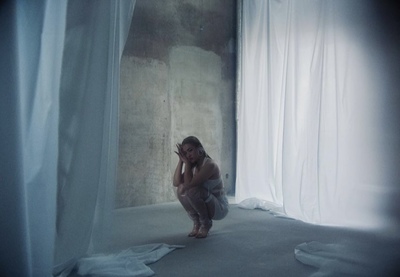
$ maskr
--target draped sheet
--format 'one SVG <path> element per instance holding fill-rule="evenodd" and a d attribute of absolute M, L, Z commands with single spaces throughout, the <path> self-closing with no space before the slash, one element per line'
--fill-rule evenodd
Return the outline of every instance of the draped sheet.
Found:
<path fill-rule="evenodd" d="M 0 248 L 0 276 L 52 276 L 54 264 L 56 273 L 60 272 L 84 255 L 99 250 L 106 236 L 113 204 L 113 196 L 117 157 L 119 67 L 120 59 L 129 28 L 133 9 L 134 1 L 61 1 L 40 0 L 36 1 L 2 1 L 0 8 L 0 81 L 1 85 L 0 102 L 0 219 L 1 223 L 0 234 L 2 244 Z"/>
<path fill-rule="evenodd" d="M 368 243 L 345 241 L 341 241 L 333 243 L 323 243 L 315 241 L 307 242 L 297 245 L 294 251 L 295 258 L 302 263 L 319 269 L 310 277 L 335 276 L 361 276 L 365 277 L 382 276 L 398 276 L 399 272 L 399 268 L 398 261 L 400 257 L 397 245 L 388 245 L 388 241 L 381 238 Z"/>
<path fill-rule="evenodd" d="M 156 262 L 164 256 L 177 248 L 182 248 L 183 246 L 178 245 L 156 244 L 146 244 L 148 245 L 135 246 L 115 254 L 98 254 L 82 258 L 77 262 L 76 271 L 81 276 L 113 277 L 142 277 L 153 276 L 155 273 L 146 265 Z"/>
<path fill-rule="evenodd" d="M 57 218 L 57 230 L 55 254 L 55 273 L 73 266 L 78 259 L 84 255 L 97 252 L 103 248 L 109 230 L 112 226 L 111 217 L 113 207 L 116 175 L 118 134 L 118 103 L 120 60 L 132 17 L 134 1 L 89 1 L 69 0 L 68 6 L 60 92 L 59 150 L 58 169 Z"/>
<path fill-rule="evenodd" d="M 374 19 L 371 9 L 371 1 L 312 1 L 308 0 L 268 1 L 251 0 L 242 2 L 240 62 L 240 85 L 238 89 L 237 126 L 237 163 L 236 202 L 251 198 L 258 198 L 280 205 L 288 216 L 308 222 L 317 224 L 374 227 L 380 225 L 380 201 L 383 191 L 382 185 L 381 146 L 376 142 L 380 132 L 379 123 L 382 110 L 379 95 L 381 74 L 378 62 L 379 50 L 373 42 L 376 36 L 370 27 Z"/>
<path fill-rule="evenodd" d="M 55 233 L 57 177 L 59 100 L 59 93 L 66 10 L 66 1 L 39 1 L 2 1 L 0 8 L 0 80 L 1 87 L 0 98 L 0 220 L 1 224 L 0 233 L 1 240 L 0 253 L 0 276 L 51 276 L 53 262 Z"/>

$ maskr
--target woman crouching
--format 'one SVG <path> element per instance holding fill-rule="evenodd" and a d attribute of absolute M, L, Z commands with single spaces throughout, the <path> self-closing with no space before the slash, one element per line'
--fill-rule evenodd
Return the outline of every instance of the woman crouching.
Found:
<path fill-rule="evenodd" d="M 173 184 L 177 189 L 177 196 L 180 202 L 194 223 L 193 230 L 187 235 L 190 237 L 203 238 L 207 237 L 209 231 L 212 226 L 212 220 L 218 220 L 222 219 L 227 215 L 229 206 L 224 190 L 223 184 L 219 167 L 206 153 L 201 143 L 196 137 L 191 136 L 184 139 L 181 144 L 177 144 L 177 153 L 179 160 L 175 172 L 173 180 Z"/>

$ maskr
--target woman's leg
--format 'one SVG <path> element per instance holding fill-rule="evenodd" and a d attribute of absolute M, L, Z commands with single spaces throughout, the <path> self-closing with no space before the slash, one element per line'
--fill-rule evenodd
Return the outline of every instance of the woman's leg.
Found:
<path fill-rule="evenodd" d="M 208 209 L 207 205 L 205 201 L 208 197 L 208 191 L 202 187 L 195 187 L 186 191 L 186 195 L 187 199 L 191 206 L 197 213 L 199 217 L 200 224 L 200 228 L 195 238 L 205 238 L 207 235 L 209 230 L 212 226 L 212 221 Z"/>
<path fill-rule="evenodd" d="M 193 221 L 193 228 L 191 232 L 187 235 L 190 237 L 196 236 L 200 228 L 200 224 L 199 215 L 195 209 L 192 206 L 188 199 L 187 195 L 182 193 L 183 187 L 183 185 L 179 185 L 177 192 L 177 195 L 178 199 L 188 214 L 189 218 Z"/>
<path fill-rule="evenodd" d="M 216 210 L 216 203 L 218 203 L 218 201 L 212 194 L 208 196 L 208 197 L 205 201 L 208 211 L 209 217 L 210 219 L 214 219 L 214 217 Z"/>

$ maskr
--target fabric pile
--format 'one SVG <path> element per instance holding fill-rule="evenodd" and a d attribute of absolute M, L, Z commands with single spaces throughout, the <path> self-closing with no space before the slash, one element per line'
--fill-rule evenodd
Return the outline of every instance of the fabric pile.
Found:
<path fill-rule="evenodd" d="M 147 277 L 155 274 L 147 265 L 155 262 L 174 250 L 178 248 L 182 248 L 185 246 L 179 245 L 170 245 L 161 243 L 159 244 L 149 244 L 140 246 L 132 247 L 115 254 L 97 254 L 92 256 L 81 258 L 77 263 L 75 269 L 78 274 L 82 276 L 116 277 Z"/>

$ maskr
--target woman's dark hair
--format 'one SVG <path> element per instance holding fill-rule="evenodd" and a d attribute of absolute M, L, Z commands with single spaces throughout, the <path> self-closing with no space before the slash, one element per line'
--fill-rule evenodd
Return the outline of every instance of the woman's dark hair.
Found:
<path fill-rule="evenodd" d="M 201 143 L 197 137 L 193 136 L 188 136 L 190 137 L 186 137 L 182 142 L 182 145 L 189 144 L 193 145 L 194 147 L 202 149 L 203 152 L 204 150 L 204 155 L 209 158 L 210 158 L 209 156 L 204 149 L 203 145 Z"/>

